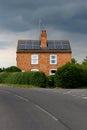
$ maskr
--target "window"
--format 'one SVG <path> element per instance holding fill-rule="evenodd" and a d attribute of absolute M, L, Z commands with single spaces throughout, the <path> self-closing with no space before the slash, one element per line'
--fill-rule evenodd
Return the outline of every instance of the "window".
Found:
<path fill-rule="evenodd" d="M 36 72 L 40 70 L 37 69 L 31 69 L 31 71 Z"/>
<path fill-rule="evenodd" d="M 50 69 L 50 75 L 55 75 L 56 69 Z"/>
<path fill-rule="evenodd" d="M 50 64 L 57 64 L 57 56 L 55 55 L 50 55 Z"/>
<path fill-rule="evenodd" d="M 31 64 L 38 64 L 38 55 L 32 55 L 31 58 Z"/>

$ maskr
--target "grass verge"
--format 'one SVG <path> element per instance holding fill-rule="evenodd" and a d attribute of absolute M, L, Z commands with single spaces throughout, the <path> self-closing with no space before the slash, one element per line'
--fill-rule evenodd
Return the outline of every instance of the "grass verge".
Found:
<path fill-rule="evenodd" d="M 0 86 L 7 86 L 14 87 L 27 88 L 39 88 L 41 87 L 31 85 L 19 84 L 0 84 Z"/>

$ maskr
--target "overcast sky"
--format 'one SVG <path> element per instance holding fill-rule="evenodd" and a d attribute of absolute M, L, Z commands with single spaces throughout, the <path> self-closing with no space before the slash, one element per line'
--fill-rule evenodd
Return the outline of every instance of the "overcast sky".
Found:
<path fill-rule="evenodd" d="M 48 39 L 59 40 L 69 40 L 71 44 L 72 50 L 72 57 L 73 57 L 79 62 L 81 62 L 87 55 L 87 0 L 0 0 L 0 67 L 6 67 L 14 65 L 16 65 L 16 51 L 17 43 L 18 39 L 23 39 L 27 40 L 32 39 L 38 39 L 39 41 L 40 33 L 40 29 L 47 29 Z M 41 26 L 39 26 L 39 21 L 41 24 Z"/>

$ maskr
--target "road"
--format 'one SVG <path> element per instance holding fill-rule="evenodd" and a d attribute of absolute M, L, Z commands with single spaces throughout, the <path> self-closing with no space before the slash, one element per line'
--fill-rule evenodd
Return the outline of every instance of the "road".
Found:
<path fill-rule="evenodd" d="M 37 89 L 20 88 L 6 87 L 0 87 L 0 130 L 87 130 L 87 90 L 83 89 L 82 90 L 78 89 Z"/>

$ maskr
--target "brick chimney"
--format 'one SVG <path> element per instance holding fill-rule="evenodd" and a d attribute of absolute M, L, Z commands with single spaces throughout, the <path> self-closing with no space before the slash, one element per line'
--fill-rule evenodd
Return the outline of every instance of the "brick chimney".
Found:
<path fill-rule="evenodd" d="M 41 45 L 41 47 L 44 47 L 42 48 L 47 47 L 47 35 L 46 30 L 42 30 L 41 33 L 40 39 Z"/>

